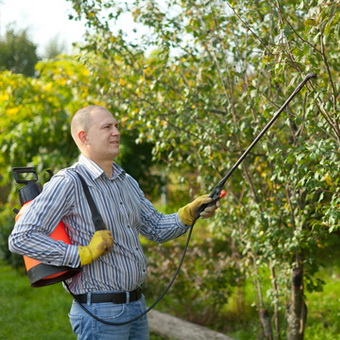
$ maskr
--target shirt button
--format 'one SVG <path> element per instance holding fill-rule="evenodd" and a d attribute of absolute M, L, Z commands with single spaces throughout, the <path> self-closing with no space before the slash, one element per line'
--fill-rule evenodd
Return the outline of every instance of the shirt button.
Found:
<path fill-rule="evenodd" d="M 120 202 L 121 206 L 123 203 L 121 200 Z"/>

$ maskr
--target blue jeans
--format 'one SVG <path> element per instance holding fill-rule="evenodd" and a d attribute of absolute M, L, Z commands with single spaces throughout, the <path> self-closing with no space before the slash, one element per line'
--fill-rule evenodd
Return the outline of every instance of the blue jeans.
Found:
<path fill-rule="evenodd" d="M 69 316 L 73 331 L 77 336 L 77 340 L 149 340 L 149 336 L 147 316 L 146 315 L 139 319 L 127 325 L 119 326 L 108 325 L 94 319 L 83 310 L 76 301 L 73 301 Z M 125 304 L 103 303 L 91 303 L 84 304 L 82 305 L 93 314 L 109 322 L 118 323 L 128 321 L 134 318 L 146 310 L 144 296 L 139 300 Z"/>

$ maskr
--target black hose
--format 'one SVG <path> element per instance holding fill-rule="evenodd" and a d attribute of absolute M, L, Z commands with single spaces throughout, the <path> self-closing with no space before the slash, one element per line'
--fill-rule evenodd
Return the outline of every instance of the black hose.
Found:
<path fill-rule="evenodd" d="M 185 246 L 178 266 L 173 276 L 169 282 L 167 286 L 161 295 L 155 300 L 153 304 L 142 313 L 136 317 L 127 321 L 123 322 L 110 322 L 106 320 L 100 318 L 89 311 L 82 303 L 78 301 L 76 296 L 72 293 L 67 283 L 63 281 L 68 291 L 83 310 L 89 315 L 96 320 L 100 322 L 108 325 L 117 326 L 121 326 L 129 324 L 136 321 L 147 314 L 149 312 L 160 302 L 171 287 L 176 279 L 182 266 L 190 241 L 192 234 L 193 229 L 198 217 L 196 217 L 193 222 L 188 234 Z"/>

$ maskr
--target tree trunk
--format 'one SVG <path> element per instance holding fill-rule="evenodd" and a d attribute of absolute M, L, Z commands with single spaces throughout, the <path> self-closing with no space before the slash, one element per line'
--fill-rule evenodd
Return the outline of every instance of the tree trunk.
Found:
<path fill-rule="evenodd" d="M 263 331 L 263 335 L 265 339 L 269 340 L 273 340 L 273 338 L 271 322 L 269 313 L 267 309 L 260 309 L 259 312 L 259 316 Z"/>
<path fill-rule="evenodd" d="M 255 284 L 257 288 L 258 309 L 259 317 L 263 332 L 262 331 L 261 338 L 264 338 L 268 340 L 272 340 L 273 338 L 272 327 L 269 313 L 267 309 L 263 308 L 263 299 L 262 295 L 261 282 L 259 278 L 258 269 L 257 265 L 256 264 L 256 259 L 254 256 L 253 259 L 254 270 L 256 274 Z"/>
<path fill-rule="evenodd" d="M 307 308 L 305 303 L 303 299 L 303 291 L 304 293 L 303 284 L 303 269 L 301 265 L 300 267 L 294 268 L 292 274 L 292 278 L 291 293 L 290 302 L 287 308 L 288 336 L 286 340 L 303 340 L 306 320 L 307 312 Z"/>
<path fill-rule="evenodd" d="M 270 268 L 272 279 L 272 284 L 274 295 L 274 314 L 273 316 L 275 328 L 275 334 L 274 338 L 278 340 L 280 340 L 281 336 L 280 335 L 280 329 L 279 314 L 278 301 L 279 297 L 279 293 L 276 276 L 275 270 L 275 266 L 274 268 L 273 264 L 271 260 L 270 264 Z"/>

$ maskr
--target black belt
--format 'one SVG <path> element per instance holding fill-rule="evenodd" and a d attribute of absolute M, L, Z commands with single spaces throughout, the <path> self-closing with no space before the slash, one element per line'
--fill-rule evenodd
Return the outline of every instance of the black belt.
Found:
<path fill-rule="evenodd" d="M 103 303 L 112 302 L 116 304 L 123 304 L 129 302 L 127 301 L 132 302 L 136 301 L 140 299 L 142 295 L 142 290 L 143 289 L 139 288 L 135 290 L 130 292 L 108 293 L 91 293 L 90 300 L 91 303 Z M 88 295 L 86 294 L 81 294 L 79 295 L 75 295 L 76 300 L 81 303 L 87 303 L 88 299 L 87 300 Z"/>

